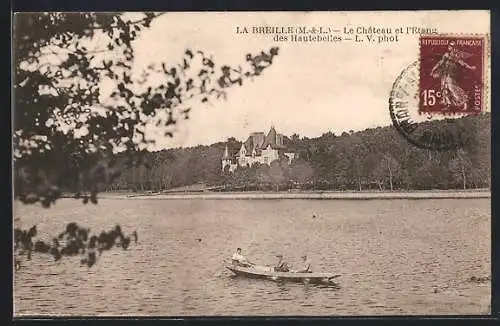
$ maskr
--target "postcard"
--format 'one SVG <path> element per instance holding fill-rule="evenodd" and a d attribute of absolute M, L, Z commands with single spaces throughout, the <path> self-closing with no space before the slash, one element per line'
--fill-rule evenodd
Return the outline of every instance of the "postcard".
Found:
<path fill-rule="evenodd" d="M 13 149 L 14 219 L 13 275 L 14 317 L 59 316 L 309 316 L 474 315 L 491 313 L 491 198 L 490 11 L 434 11 L 280 12 L 13 13 Z"/>

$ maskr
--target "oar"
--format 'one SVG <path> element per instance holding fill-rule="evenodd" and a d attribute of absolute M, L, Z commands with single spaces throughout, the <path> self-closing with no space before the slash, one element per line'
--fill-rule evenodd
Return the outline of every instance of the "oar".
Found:
<path fill-rule="evenodd" d="M 338 274 L 328 277 L 328 281 L 329 280 L 342 276 L 339 274 Z"/>

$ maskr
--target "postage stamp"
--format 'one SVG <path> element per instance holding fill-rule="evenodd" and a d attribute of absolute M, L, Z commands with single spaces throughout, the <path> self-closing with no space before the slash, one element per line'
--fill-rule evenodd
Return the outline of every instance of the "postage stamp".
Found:
<path fill-rule="evenodd" d="M 446 118 L 446 116 L 437 113 L 433 115 L 429 113 L 423 114 L 419 109 L 419 67 L 417 60 L 404 69 L 396 79 L 391 90 L 389 98 L 389 111 L 392 122 L 397 131 L 411 144 L 421 149 L 445 151 L 461 148 L 468 142 L 470 135 L 465 129 L 460 119 Z M 439 127 L 433 125 L 437 120 L 445 119 L 446 122 Z"/>
<path fill-rule="evenodd" d="M 413 145 L 422 149 L 444 151 L 453 150 L 464 147 L 469 141 L 470 132 L 464 120 L 468 116 L 476 116 L 485 111 L 486 104 L 485 55 L 487 40 L 485 36 L 465 36 L 434 35 L 419 37 L 420 54 L 419 59 L 407 66 L 396 79 L 391 90 L 389 101 L 389 108 L 391 119 L 397 131 Z"/>
<path fill-rule="evenodd" d="M 484 104 L 484 61 L 485 39 L 480 37 L 421 36 L 420 41 L 420 60 L 419 113 L 454 114 L 476 114 L 482 111 Z"/>

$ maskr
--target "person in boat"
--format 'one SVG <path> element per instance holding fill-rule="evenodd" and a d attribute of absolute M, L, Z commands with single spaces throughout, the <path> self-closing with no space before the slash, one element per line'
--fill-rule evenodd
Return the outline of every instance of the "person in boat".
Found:
<path fill-rule="evenodd" d="M 312 273 L 311 263 L 310 262 L 307 257 L 307 255 L 303 255 L 302 258 L 301 256 L 303 265 L 302 269 L 296 271 L 294 272 L 301 273 Z"/>
<path fill-rule="evenodd" d="M 274 270 L 277 272 L 288 272 L 290 271 L 289 266 L 285 260 L 284 262 L 283 255 L 280 254 L 276 256 L 279 259 L 274 267 Z"/>
<path fill-rule="evenodd" d="M 233 254 L 232 259 L 233 265 L 243 267 L 250 267 L 254 265 L 253 263 L 249 261 L 246 257 L 242 255 L 242 250 L 241 248 L 237 248 L 236 252 Z"/>

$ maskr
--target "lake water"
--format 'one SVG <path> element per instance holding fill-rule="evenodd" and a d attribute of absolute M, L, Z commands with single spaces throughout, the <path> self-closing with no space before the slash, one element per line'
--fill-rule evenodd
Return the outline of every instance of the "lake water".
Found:
<path fill-rule="evenodd" d="M 97 232 L 110 229 L 118 222 L 126 234 L 137 230 L 140 240 L 126 251 L 119 249 L 105 252 L 92 269 L 79 265 L 79 259 L 64 259 L 59 263 L 52 262 L 51 257 L 34 255 L 31 261 L 22 261 L 22 267 L 14 276 L 14 312 L 16 316 L 29 315 L 138 315 L 171 316 L 204 315 L 369 315 L 434 314 L 478 314 L 490 297 L 490 283 L 476 283 L 468 281 L 472 276 L 483 277 L 490 275 L 490 199 L 376 200 L 145 200 L 102 199 L 97 205 L 84 205 L 75 200 L 64 199 L 51 209 L 15 204 L 15 214 L 20 217 L 24 228 L 36 224 L 41 238 L 64 231 L 66 223 L 75 221 Z M 224 270 L 223 259 L 230 257 L 236 247 L 242 247 L 247 257 L 257 263 L 273 264 L 277 253 L 283 254 L 292 265 L 297 265 L 302 254 L 307 253 L 315 271 L 343 274 L 338 280 L 340 288 L 313 286 L 232 277 L 231 272 Z"/>

